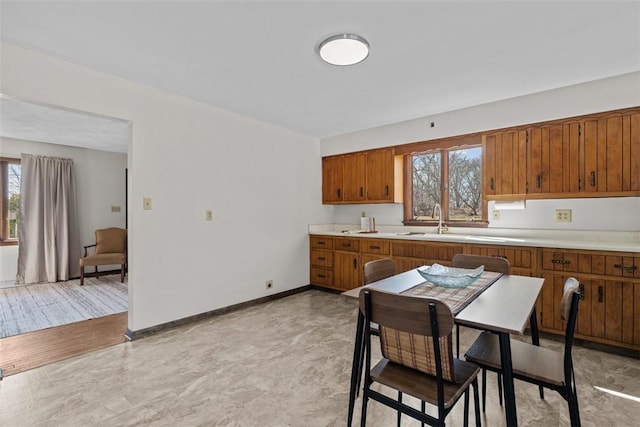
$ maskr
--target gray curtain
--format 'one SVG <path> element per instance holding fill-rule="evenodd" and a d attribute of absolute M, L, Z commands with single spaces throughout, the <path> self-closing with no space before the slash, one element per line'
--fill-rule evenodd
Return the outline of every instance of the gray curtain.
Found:
<path fill-rule="evenodd" d="M 73 172 L 73 160 L 67 159 L 22 154 L 21 160 L 20 215 L 18 234 L 18 266 L 16 282 L 21 284 L 66 280 L 79 276 L 80 243 L 78 229 L 75 182 Z"/>

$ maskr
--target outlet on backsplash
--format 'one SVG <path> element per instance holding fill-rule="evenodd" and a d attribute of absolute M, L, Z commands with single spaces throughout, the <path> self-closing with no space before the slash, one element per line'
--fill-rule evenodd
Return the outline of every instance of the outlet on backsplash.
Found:
<path fill-rule="evenodd" d="M 572 210 L 570 209 L 556 209 L 555 212 L 555 222 L 560 223 L 571 223 L 572 221 Z"/>

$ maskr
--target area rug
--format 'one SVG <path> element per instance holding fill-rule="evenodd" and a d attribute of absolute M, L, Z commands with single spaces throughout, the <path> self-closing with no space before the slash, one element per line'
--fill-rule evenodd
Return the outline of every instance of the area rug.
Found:
<path fill-rule="evenodd" d="M 128 307 L 128 295 L 127 284 L 119 281 L 120 275 L 111 275 L 98 278 L 85 278 L 85 286 L 79 286 L 79 280 L 54 283 L 37 284 L 0 289 L 0 338 L 81 321 L 127 311 Z"/>

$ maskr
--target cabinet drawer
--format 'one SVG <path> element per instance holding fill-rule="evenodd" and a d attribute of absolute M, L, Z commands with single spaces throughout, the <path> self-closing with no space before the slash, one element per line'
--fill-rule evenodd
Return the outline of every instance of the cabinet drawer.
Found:
<path fill-rule="evenodd" d="M 311 275 L 310 279 L 312 284 L 332 286 L 333 284 L 333 273 L 331 269 L 327 269 L 319 267 L 315 267 L 311 266 Z"/>
<path fill-rule="evenodd" d="M 333 238 L 321 236 L 311 236 L 310 239 L 311 248 L 316 249 L 325 249 L 329 250 L 333 249 Z"/>
<path fill-rule="evenodd" d="M 507 259 L 509 262 L 511 267 L 517 269 L 516 271 L 512 271 L 512 273 L 520 274 L 525 271 L 527 276 L 531 271 L 526 271 L 534 268 L 535 253 L 535 249 L 530 248 L 482 245 L 469 245 L 469 253 L 477 255 L 500 257 Z"/>
<path fill-rule="evenodd" d="M 333 267 L 333 253 L 329 251 L 317 250 L 311 250 L 311 265 L 325 267 Z"/>
<path fill-rule="evenodd" d="M 635 278 L 640 278 L 640 257 L 628 256 L 605 256 L 606 274 L 611 276 Z"/>
<path fill-rule="evenodd" d="M 354 239 L 336 238 L 334 241 L 334 249 L 339 251 L 360 252 L 360 239 Z"/>
<path fill-rule="evenodd" d="M 390 246 L 388 241 L 384 241 L 379 239 L 363 239 L 361 245 L 361 249 L 363 253 L 377 254 L 388 255 L 390 252 Z"/>

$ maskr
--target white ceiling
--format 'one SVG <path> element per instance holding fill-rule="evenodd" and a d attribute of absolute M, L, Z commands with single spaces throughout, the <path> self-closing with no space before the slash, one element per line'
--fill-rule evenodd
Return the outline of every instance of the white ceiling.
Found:
<path fill-rule="evenodd" d="M 0 95 L 0 136 L 10 138 L 88 148 L 97 150 L 127 153 L 130 136 L 129 122 L 121 120 L 87 113 L 27 102 Z"/>
<path fill-rule="evenodd" d="M 350 1 L 260 1 L 254 2 L 186 1 L 26 2 L 1 0 L 0 34 L 3 41 L 53 56 L 316 137 L 326 137 L 640 70 L 640 1 L 621 2 L 457 1 Z M 354 32 L 366 38 L 372 47 L 367 60 L 352 67 L 334 67 L 320 61 L 316 46 L 327 36 L 343 32 Z"/>

